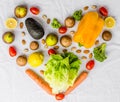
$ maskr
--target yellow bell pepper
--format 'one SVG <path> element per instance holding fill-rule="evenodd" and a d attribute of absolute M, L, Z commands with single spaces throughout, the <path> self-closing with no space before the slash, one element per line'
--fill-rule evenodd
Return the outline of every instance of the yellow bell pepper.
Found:
<path fill-rule="evenodd" d="M 84 47 L 89 48 L 93 46 L 95 42 L 95 41 L 100 34 L 104 26 L 104 20 L 100 17 L 99 16 L 97 12 L 95 12 L 91 11 L 91 12 L 86 13 L 78 25 L 77 31 L 76 32 L 73 37 L 73 41 L 77 42 L 83 45 Z"/>

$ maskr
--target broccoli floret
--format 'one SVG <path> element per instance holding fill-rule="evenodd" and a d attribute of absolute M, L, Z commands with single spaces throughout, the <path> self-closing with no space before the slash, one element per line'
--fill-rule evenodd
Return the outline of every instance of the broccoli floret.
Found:
<path fill-rule="evenodd" d="M 103 62 L 107 57 L 105 53 L 106 51 L 105 52 L 106 48 L 106 43 L 103 43 L 99 46 L 94 48 L 93 52 L 94 54 L 94 58 L 98 61 Z"/>
<path fill-rule="evenodd" d="M 52 20 L 51 26 L 54 28 L 56 28 L 56 29 L 61 27 L 61 25 L 59 21 L 55 18 Z"/>
<path fill-rule="evenodd" d="M 74 12 L 73 15 L 74 19 L 78 21 L 81 20 L 82 16 L 82 10 L 78 10 Z"/>

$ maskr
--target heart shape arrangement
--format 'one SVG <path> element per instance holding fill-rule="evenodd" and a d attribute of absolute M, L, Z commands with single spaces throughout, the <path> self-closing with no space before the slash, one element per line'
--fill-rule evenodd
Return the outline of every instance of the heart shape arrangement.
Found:
<path fill-rule="evenodd" d="M 57 29 L 57 34 L 53 33 L 50 33 L 45 36 L 45 33 L 44 28 L 41 23 L 42 22 L 39 22 L 33 18 L 28 17 L 25 21 L 25 25 L 24 27 L 24 22 L 20 22 L 19 25 L 20 29 L 22 29 L 26 27 L 28 31 L 28 33 L 34 40 L 29 44 L 30 50 L 33 52 L 26 57 L 29 50 L 28 48 L 24 48 L 24 55 L 18 55 L 17 46 L 9 46 L 9 55 L 12 57 L 18 56 L 16 59 L 16 63 L 21 67 L 26 66 L 28 62 L 31 67 L 30 69 L 26 69 L 25 71 L 28 76 L 32 79 L 49 94 L 55 96 L 57 100 L 61 100 L 72 91 L 81 83 L 87 78 L 88 74 L 88 72 L 94 68 L 95 62 L 96 61 L 102 62 L 107 59 L 106 53 L 106 49 L 107 41 L 110 41 L 112 37 L 112 33 L 108 30 L 113 28 L 115 24 L 115 20 L 113 17 L 109 16 L 108 11 L 105 7 L 102 6 L 98 8 L 96 4 L 91 6 L 85 6 L 83 9 L 77 10 L 70 16 L 65 18 L 64 23 L 64 25 L 61 24 L 58 19 L 55 18 L 52 20 L 45 15 L 42 16 L 43 21 L 46 21 L 47 24 L 50 24 L 53 29 Z M 24 18 L 29 12 L 33 15 L 36 16 L 40 15 L 40 9 L 37 7 L 31 7 L 28 11 L 28 8 L 20 5 L 15 8 L 15 18 L 8 18 L 5 22 L 6 27 L 10 30 L 6 32 L 3 35 L 3 41 L 7 44 L 12 44 L 16 36 L 13 32 L 9 31 L 15 29 L 16 29 L 18 22 L 16 19 Z M 48 54 L 50 58 L 49 58 L 44 67 L 46 67 L 45 70 L 40 70 L 41 77 L 32 70 L 31 68 L 38 68 L 39 66 L 43 65 L 43 62 L 45 62 L 46 57 L 43 52 L 39 51 L 39 42 L 37 41 L 41 41 L 42 47 L 43 45 L 46 53 L 46 50 Z M 83 61 L 87 60 L 86 63 L 86 70 L 85 70 L 79 74 L 80 66 Z M 77 26 L 77 30 L 75 31 L 70 31 L 69 34 L 66 34 L 70 29 L 76 25 L 76 21 L 78 23 Z M 102 37 L 104 41 L 104 43 L 100 43 L 99 38 L 99 36 L 102 32 Z M 24 45 L 26 44 L 26 40 L 22 40 L 22 44 Z M 63 49 L 63 53 L 58 53 L 59 49 Z M 22 32 L 22 37 L 26 36 L 25 32 Z M 77 46 L 72 46 L 77 43 L 79 45 Z M 45 37 L 47 38 L 43 39 L 44 35 Z M 83 54 L 85 56 L 80 56 Z M 70 50 L 72 51 L 67 51 Z"/>

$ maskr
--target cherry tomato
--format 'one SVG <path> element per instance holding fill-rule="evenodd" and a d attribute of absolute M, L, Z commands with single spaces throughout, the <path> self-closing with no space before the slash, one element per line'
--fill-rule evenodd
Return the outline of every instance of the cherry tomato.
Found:
<path fill-rule="evenodd" d="M 104 16 L 108 16 L 108 10 L 104 7 L 100 7 L 99 10 L 100 13 Z"/>
<path fill-rule="evenodd" d="M 48 52 L 49 55 L 54 54 L 56 54 L 56 51 L 53 49 L 49 49 Z"/>
<path fill-rule="evenodd" d="M 37 7 L 31 7 L 30 10 L 33 14 L 38 15 L 40 11 Z"/>
<path fill-rule="evenodd" d="M 87 62 L 86 67 L 88 70 L 92 70 L 95 64 L 94 60 L 91 60 Z"/>
<path fill-rule="evenodd" d="M 55 96 L 56 100 L 60 100 L 64 99 L 65 95 L 62 93 L 57 94 Z"/>
<path fill-rule="evenodd" d="M 11 46 L 9 48 L 9 55 L 12 57 L 16 56 L 17 53 L 15 47 Z"/>
<path fill-rule="evenodd" d="M 62 25 L 59 29 L 59 33 L 63 34 L 67 32 L 67 27 L 63 26 Z"/>

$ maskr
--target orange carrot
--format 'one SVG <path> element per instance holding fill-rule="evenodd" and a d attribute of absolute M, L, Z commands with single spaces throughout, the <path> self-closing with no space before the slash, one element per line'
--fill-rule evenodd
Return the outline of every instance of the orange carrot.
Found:
<path fill-rule="evenodd" d="M 83 71 L 77 78 L 73 85 L 74 86 L 69 87 L 65 92 L 64 94 L 67 95 L 72 91 L 80 84 L 87 78 L 88 74 L 88 72 Z"/>
<path fill-rule="evenodd" d="M 32 70 L 30 69 L 28 69 L 25 71 L 28 76 L 32 79 L 42 88 L 49 94 L 51 95 L 55 95 L 52 93 L 52 89 L 46 81 L 38 75 Z"/>

